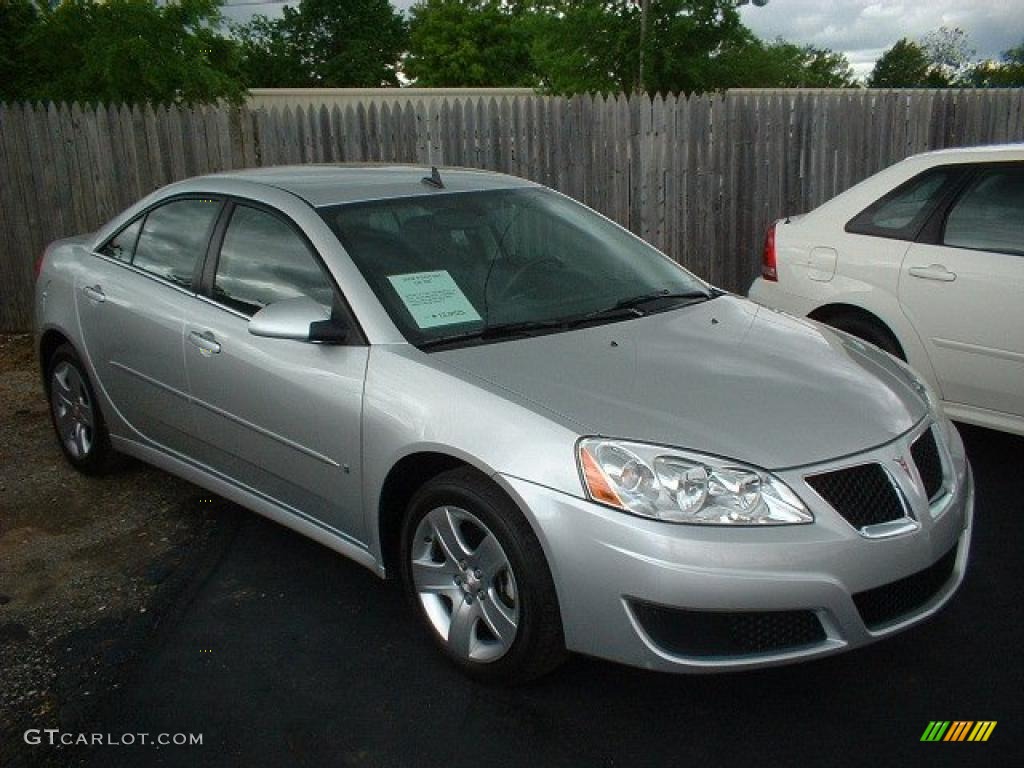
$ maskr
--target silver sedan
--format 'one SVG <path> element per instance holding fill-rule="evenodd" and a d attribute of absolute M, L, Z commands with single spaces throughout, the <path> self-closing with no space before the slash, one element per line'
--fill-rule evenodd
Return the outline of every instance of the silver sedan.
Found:
<path fill-rule="evenodd" d="M 83 472 L 108 471 L 122 453 L 159 466 L 321 542 L 379 574 L 399 577 L 428 635 L 460 668 L 479 678 L 521 682 L 553 669 L 569 650 L 657 670 L 693 672 L 764 666 L 818 657 L 881 639 L 937 612 L 959 587 L 968 559 L 974 488 L 961 440 L 927 387 L 902 362 L 852 337 L 715 290 L 624 229 L 560 194 L 521 179 L 483 172 L 396 167 L 305 166 L 237 172 L 191 179 L 151 194 L 97 232 L 50 245 L 39 266 L 36 297 L 37 345 L 57 436 L 68 461 Z"/>

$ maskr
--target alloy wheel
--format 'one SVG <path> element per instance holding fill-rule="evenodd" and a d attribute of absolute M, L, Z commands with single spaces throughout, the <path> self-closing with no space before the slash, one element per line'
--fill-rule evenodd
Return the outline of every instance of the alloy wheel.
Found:
<path fill-rule="evenodd" d="M 76 459 L 83 459 L 88 456 L 94 445 L 95 433 L 95 414 L 92 400 L 83 377 L 76 367 L 66 361 L 62 361 L 55 367 L 51 376 L 51 407 L 59 436 L 69 454 Z"/>
<path fill-rule="evenodd" d="M 509 559 L 494 533 L 475 515 L 460 507 L 444 506 L 431 509 L 418 524 L 410 553 L 412 578 L 418 599 L 432 626 L 453 653 L 465 660 L 484 663 L 496 661 L 507 653 L 515 641 L 520 615 L 519 595 L 514 574 Z"/>

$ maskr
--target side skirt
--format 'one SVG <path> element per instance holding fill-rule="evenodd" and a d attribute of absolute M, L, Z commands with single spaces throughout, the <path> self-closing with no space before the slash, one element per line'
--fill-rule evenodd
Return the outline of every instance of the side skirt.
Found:
<path fill-rule="evenodd" d="M 134 457 L 223 497 L 303 535 L 351 559 L 370 570 L 382 579 L 386 576 L 383 565 L 362 545 L 339 532 L 302 517 L 297 513 L 285 508 L 262 496 L 167 452 L 111 434 L 111 441 L 115 450 Z"/>

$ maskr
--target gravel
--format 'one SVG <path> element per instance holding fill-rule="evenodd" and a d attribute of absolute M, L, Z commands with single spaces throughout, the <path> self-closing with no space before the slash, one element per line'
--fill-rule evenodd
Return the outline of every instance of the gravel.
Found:
<path fill-rule="evenodd" d="M 21 732 L 25 727 L 49 728 L 78 719 L 90 700 L 114 684 L 115 672 L 139 651 L 139 642 L 160 620 L 154 605 L 166 598 L 175 573 L 186 566 L 198 545 L 209 539 L 217 525 L 210 497 L 195 486 L 133 461 L 111 476 L 87 477 L 77 473 L 65 462 L 54 437 L 30 335 L 0 336 L 0 681 L 0 744 L 22 744 Z"/>

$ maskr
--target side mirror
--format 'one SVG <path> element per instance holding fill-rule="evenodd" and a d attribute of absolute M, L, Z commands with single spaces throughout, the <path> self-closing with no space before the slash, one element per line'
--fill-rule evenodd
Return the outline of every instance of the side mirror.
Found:
<path fill-rule="evenodd" d="M 332 318 L 330 309 L 307 297 L 297 297 L 268 305 L 253 315 L 248 324 L 248 330 L 253 336 L 309 342 L 342 343 L 348 338 L 349 329 L 343 320 Z"/>

